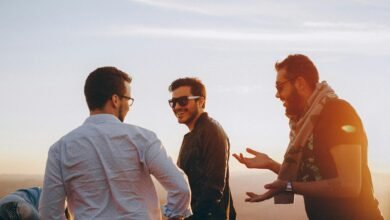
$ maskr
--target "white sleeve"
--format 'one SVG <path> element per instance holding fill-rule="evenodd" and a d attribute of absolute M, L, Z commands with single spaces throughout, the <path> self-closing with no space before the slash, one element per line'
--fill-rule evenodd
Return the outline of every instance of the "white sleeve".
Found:
<path fill-rule="evenodd" d="M 40 200 L 39 209 L 40 218 L 44 220 L 48 219 L 52 219 L 65 220 L 65 212 L 64 214 L 65 206 L 65 198 L 66 196 L 64 186 L 63 187 L 62 174 L 60 164 L 59 148 L 60 142 L 58 142 L 50 148 L 46 165 L 43 187 L 41 196 Z"/>
<path fill-rule="evenodd" d="M 189 217 L 192 213 L 190 205 L 191 199 L 191 193 L 187 178 L 183 171 L 179 169 L 168 155 L 164 147 L 158 139 L 150 145 L 145 154 L 145 162 L 151 174 L 158 180 L 168 193 L 167 197 L 167 204 L 164 205 L 163 210 L 164 215 L 168 217 Z"/>

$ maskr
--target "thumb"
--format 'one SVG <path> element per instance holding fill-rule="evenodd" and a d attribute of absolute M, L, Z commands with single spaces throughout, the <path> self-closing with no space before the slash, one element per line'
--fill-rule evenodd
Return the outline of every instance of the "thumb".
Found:
<path fill-rule="evenodd" d="M 272 189 L 276 187 L 271 183 L 267 184 L 265 184 L 264 187 L 266 189 Z"/>
<path fill-rule="evenodd" d="M 254 155 L 256 155 L 260 153 L 250 148 L 247 148 L 246 151 L 251 154 Z"/>

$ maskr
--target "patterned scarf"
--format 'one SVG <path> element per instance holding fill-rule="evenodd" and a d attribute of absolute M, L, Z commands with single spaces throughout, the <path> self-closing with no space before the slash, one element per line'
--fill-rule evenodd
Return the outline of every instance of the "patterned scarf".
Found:
<path fill-rule="evenodd" d="M 303 117 L 297 120 L 293 117 L 290 117 L 290 141 L 284 157 L 284 160 L 282 164 L 278 175 L 278 179 L 291 181 L 295 181 L 297 178 L 299 168 L 302 158 L 303 148 L 308 144 L 308 140 L 311 135 L 321 112 L 323 108 L 328 101 L 338 97 L 329 85 L 324 81 L 317 84 L 313 94 L 309 97 L 304 113 Z M 274 197 L 275 204 L 286 204 L 294 202 L 294 194 L 283 192 Z"/>

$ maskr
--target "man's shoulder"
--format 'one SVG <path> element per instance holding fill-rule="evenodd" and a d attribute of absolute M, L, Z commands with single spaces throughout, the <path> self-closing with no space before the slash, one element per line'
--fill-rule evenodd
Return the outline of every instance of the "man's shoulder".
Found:
<path fill-rule="evenodd" d="M 124 133 L 129 134 L 134 136 L 137 135 L 142 135 L 152 137 L 150 136 L 155 136 L 155 133 L 152 131 L 143 127 L 137 125 L 126 123 L 115 123 L 117 122 L 106 125 L 108 126 L 98 131 L 101 132 L 106 132 L 115 134 L 116 133 Z M 88 132 L 94 133 L 93 129 L 90 128 L 91 124 L 84 124 L 70 132 L 63 137 L 65 140 L 74 138 L 74 137 L 86 135 L 92 135 Z"/>
<path fill-rule="evenodd" d="M 334 99 L 329 100 L 324 107 L 324 109 L 330 109 L 347 108 L 351 108 L 353 109 L 352 105 L 347 101 L 343 99 L 338 98 L 334 98 Z"/>
<path fill-rule="evenodd" d="M 221 124 L 215 119 L 212 117 L 211 117 L 207 114 L 205 114 L 204 117 L 204 119 L 202 120 L 205 127 L 207 127 L 217 129 L 222 129 L 223 131 L 223 128 Z"/>
<path fill-rule="evenodd" d="M 53 148 L 61 144 L 62 144 L 73 141 L 81 136 L 85 135 L 85 131 L 88 131 L 87 125 L 83 124 L 79 126 L 70 131 L 64 135 L 56 142 L 52 145 L 52 149 Z"/>
<path fill-rule="evenodd" d="M 151 130 L 138 125 L 130 124 L 126 123 L 122 123 L 123 128 L 128 130 L 129 132 L 137 135 L 138 134 L 148 136 L 156 136 L 155 132 L 154 132 Z"/>
<path fill-rule="evenodd" d="M 321 115 L 324 117 L 342 117 L 354 115 L 354 116 L 358 116 L 358 115 L 353 106 L 347 101 L 346 100 L 337 98 L 338 99 L 333 99 L 328 101 L 325 105 L 322 111 Z"/>
<path fill-rule="evenodd" d="M 133 140 L 136 145 L 145 145 L 147 146 L 152 144 L 159 140 L 156 133 L 153 131 L 144 127 L 132 124 L 122 123 L 122 125 L 121 125 L 125 131 L 126 129 L 126 134 Z"/>
<path fill-rule="evenodd" d="M 78 127 L 70 131 L 61 137 L 49 147 L 49 156 L 55 154 L 53 155 L 58 155 L 58 154 L 61 150 L 62 147 L 66 145 L 66 143 L 68 143 L 75 139 L 81 126 Z"/>
<path fill-rule="evenodd" d="M 125 123 L 116 123 L 115 126 L 111 125 L 106 128 L 102 129 L 90 128 L 91 124 L 83 124 L 69 132 L 63 136 L 56 142 L 51 146 L 51 149 L 59 148 L 62 145 L 66 145 L 67 143 L 87 137 L 92 137 L 98 135 L 107 135 L 112 136 L 118 135 L 122 136 L 123 135 L 127 135 L 131 139 L 138 144 L 141 143 L 146 144 L 150 142 L 154 142 L 157 138 L 157 135 L 152 131 L 143 127 L 137 125 Z"/>
<path fill-rule="evenodd" d="M 227 136 L 227 135 L 221 124 L 216 120 L 214 118 L 210 117 L 207 114 L 207 118 L 204 119 L 203 125 L 200 132 L 208 136 L 212 136 L 216 137 L 218 136 L 226 138 Z"/>
<path fill-rule="evenodd" d="M 337 127 L 345 125 L 350 125 L 355 127 L 359 127 L 363 126 L 360 117 L 356 111 L 350 103 L 345 100 L 341 99 L 333 99 L 335 100 L 330 100 L 324 107 L 320 115 L 319 121 L 317 124 L 317 126 L 321 125 L 327 127 L 331 129 L 334 129 L 331 127 Z"/>

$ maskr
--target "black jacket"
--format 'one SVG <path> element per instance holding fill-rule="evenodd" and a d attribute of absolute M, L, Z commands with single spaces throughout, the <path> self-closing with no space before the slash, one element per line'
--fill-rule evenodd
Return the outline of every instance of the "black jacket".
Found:
<path fill-rule="evenodd" d="M 185 135 L 182 144 L 177 163 L 180 168 L 187 174 L 192 193 L 192 198 L 191 205 L 194 215 L 188 219 L 200 219 L 204 220 L 211 219 L 228 219 L 232 220 L 236 219 L 236 215 L 229 187 L 229 172 L 228 165 L 230 146 L 228 138 L 222 127 L 214 120 L 207 115 L 207 113 L 203 113 L 197 120 L 193 130 Z"/>

